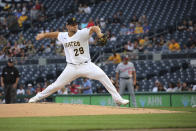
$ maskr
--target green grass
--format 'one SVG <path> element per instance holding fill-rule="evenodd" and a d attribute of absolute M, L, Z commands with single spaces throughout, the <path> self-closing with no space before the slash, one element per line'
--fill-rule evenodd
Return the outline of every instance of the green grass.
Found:
<path fill-rule="evenodd" d="M 74 131 L 78 130 L 82 131 L 100 129 L 120 129 L 143 128 L 189 128 L 196 127 L 196 108 L 162 108 L 160 109 L 165 109 L 183 111 L 188 111 L 188 113 L 165 114 L 144 114 L 122 115 L 113 115 L 91 116 L 80 116 L 52 117 L 36 117 L 16 118 L 0 118 L 0 131 L 65 131 L 70 130 Z"/>

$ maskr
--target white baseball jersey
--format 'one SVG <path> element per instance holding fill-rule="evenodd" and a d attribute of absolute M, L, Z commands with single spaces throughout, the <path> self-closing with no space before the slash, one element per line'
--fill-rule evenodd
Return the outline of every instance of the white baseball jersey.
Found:
<path fill-rule="evenodd" d="M 90 28 L 85 28 L 81 30 L 79 30 L 71 37 L 69 37 L 68 32 L 60 32 L 58 35 L 58 40 L 63 44 L 64 48 L 65 56 L 66 56 L 66 60 L 68 63 L 77 64 L 83 63 L 90 60 L 89 45 L 88 41 L 90 37 L 89 32 L 90 32 Z"/>

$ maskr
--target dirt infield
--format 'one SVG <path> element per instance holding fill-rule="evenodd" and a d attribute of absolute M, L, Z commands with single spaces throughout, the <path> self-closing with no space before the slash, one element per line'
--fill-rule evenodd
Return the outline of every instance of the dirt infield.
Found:
<path fill-rule="evenodd" d="M 46 116 L 71 116 L 90 115 L 102 115 L 121 114 L 143 114 L 162 113 L 177 113 L 177 111 L 172 111 L 155 109 L 137 108 L 116 107 L 102 106 L 88 105 L 72 104 L 68 104 L 48 103 L 36 103 L 34 104 L 1 104 L 0 107 L 0 117 L 27 117 Z"/>

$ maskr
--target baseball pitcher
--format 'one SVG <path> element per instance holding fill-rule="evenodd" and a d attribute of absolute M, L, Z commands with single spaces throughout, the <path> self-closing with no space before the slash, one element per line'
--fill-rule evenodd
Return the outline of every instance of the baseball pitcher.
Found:
<path fill-rule="evenodd" d="M 113 85 L 110 80 L 104 72 L 97 66 L 93 63 L 91 61 L 89 50 L 89 46 L 88 41 L 91 35 L 95 32 L 98 38 L 97 43 L 98 45 L 102 46 L 106 44 L 107 42 L 107 37 L 103 34 L 98 26 L 93 26 L 89 28 L 85 28 L 81 30 L 78 30 L 78 23 L 75 18 L 70 18 L 66 23 L 66 27 L 68 31 L 69 32 L 57 32 L 43 33 L 39 34 L 36 36 L 36 40 L 40 40 L 44 38 L 57 38 L 63 45 L 67 63 L 67 65 L 64 70 L 54 83 L 50 85 L 44 90 L 33 97 L 29 100 L 29 103 L 34 103 L 50 95 L 58 90 L 62 88 L 69 83 L 77 78 L 82 77 L 86 77 L 92 79 L 99 80 L 105 87 L 112 96 L 112 97 L 116 103 L 121 105 L 125 105 L 130 102 L 129 101 L 122 98 Z"/>

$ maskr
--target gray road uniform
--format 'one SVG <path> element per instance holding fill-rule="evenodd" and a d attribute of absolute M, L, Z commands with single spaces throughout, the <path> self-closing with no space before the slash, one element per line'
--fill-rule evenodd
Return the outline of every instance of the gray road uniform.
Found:
<path fill-rule="evenodd" d="M 116 69 L 116 73 L 119 73 L 119 79 L 120 77 L 119 86 L 119 93 L 122 95 L 124 92 L 126 87 L 127 87 L 132 99 L 132 103 L 135 108 L 136 106 L 136 101 L 134 91 L 133 74 L 135 72 L 135 68 L 133 63 L 132 62 L 128 62 L 126 65 L 122 62 L 123 63 L 119 63 Z"/>

